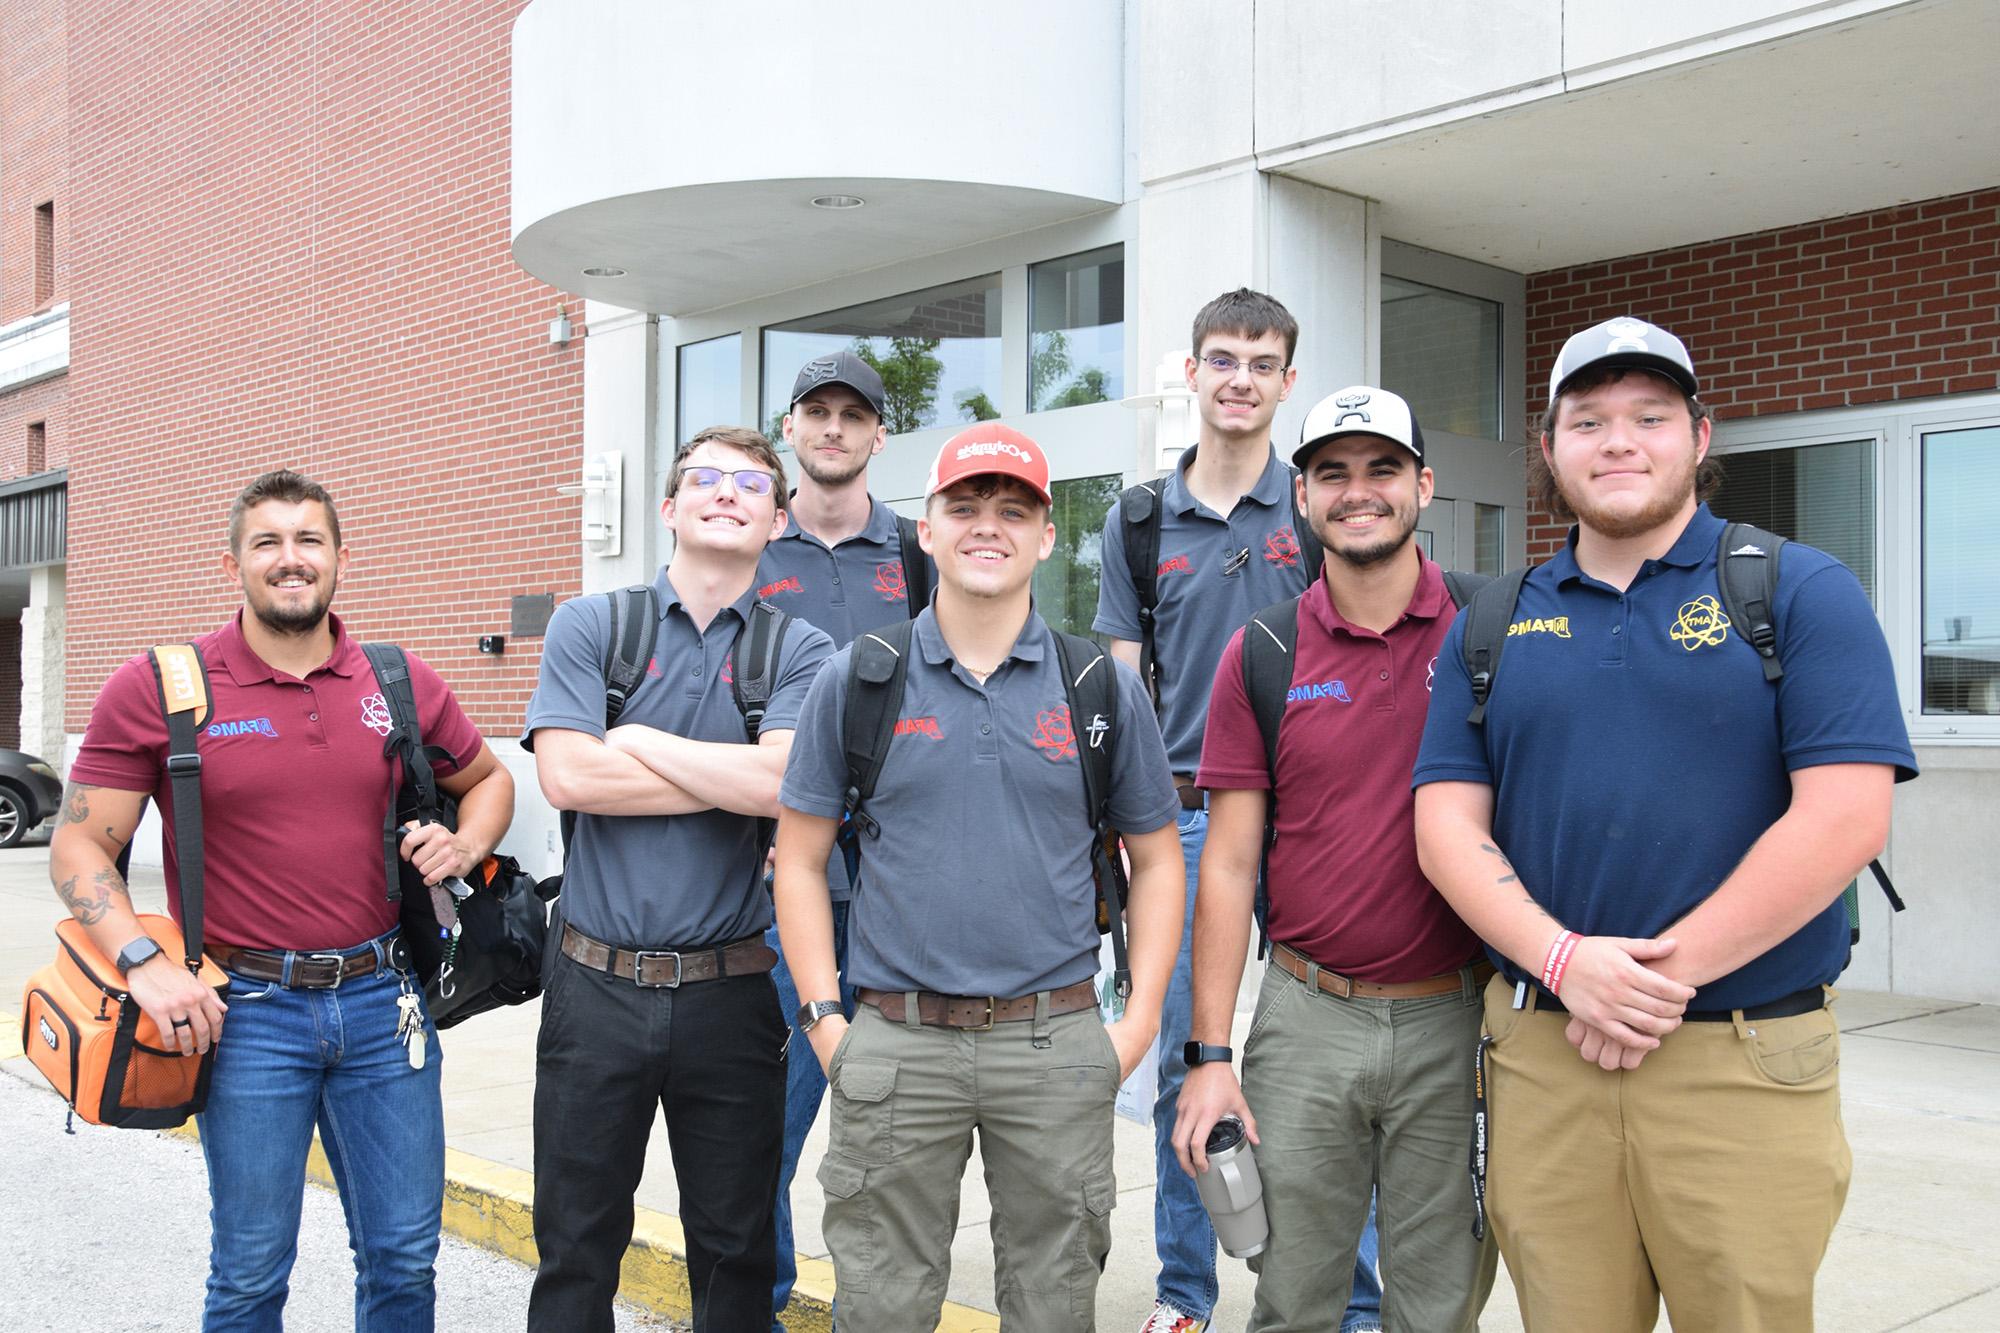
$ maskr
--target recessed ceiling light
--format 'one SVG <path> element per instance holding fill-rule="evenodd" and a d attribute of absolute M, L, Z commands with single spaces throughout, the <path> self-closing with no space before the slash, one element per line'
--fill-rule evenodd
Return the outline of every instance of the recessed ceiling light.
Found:
<path fill-rule="evenodd" d="M 866 201 L 859 197 L 843 194 L 830 194 L 813 197 L 810 202 L 814 207 L 831 210 L 848 210 L 862 207 Z"/>
<path fill-rule="evenodd" d="M 583 276 L 594 278 L 615 278 L 625 276 L 627 270 L 621 267 L 609 265 L 585 267 L 582 271 Z"/>

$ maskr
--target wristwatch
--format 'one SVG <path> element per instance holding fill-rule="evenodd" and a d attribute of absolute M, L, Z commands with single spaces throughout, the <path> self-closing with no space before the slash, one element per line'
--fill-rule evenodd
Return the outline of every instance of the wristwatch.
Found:
<path fill-rule="evenodd" d="M 1230 1063 L 1233 1058 L 1233 1050 L 1229 1046 L 1208 1044 L 1190 1040 L 1185 1044 L 1183 1050 L 1183 1059 L 1186 1066 L 1191 1068 L 1207 1063 Z"/>
<path fill-rule="evenodd" d="M 132 969 L 144 963 L 154 956 L 162 952 L 161 947 L 150 937 L 143 935 L 124 946 L 114 962 L 120 974 L 129 974 Z"/>
<path fill-rule="evenodd" d="M 843 1013 L 841 1003 L 836 1000 L 818 1000 L 802 1003 L 796 1013 L 796 1026 L 801 1033 L 808 1033 L 823 1018 Z"/>

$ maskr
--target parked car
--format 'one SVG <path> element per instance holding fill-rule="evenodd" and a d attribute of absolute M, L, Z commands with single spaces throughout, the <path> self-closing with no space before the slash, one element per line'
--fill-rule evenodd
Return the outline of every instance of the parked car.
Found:
<path fill-rule="evenodd" d="M 17 750 L 0 749 L 0 848 L 9 848 L 18 844 L 26 833 L 56 811 L 62 800 L 62 782 L 55 769 L 41 759 Z"/>

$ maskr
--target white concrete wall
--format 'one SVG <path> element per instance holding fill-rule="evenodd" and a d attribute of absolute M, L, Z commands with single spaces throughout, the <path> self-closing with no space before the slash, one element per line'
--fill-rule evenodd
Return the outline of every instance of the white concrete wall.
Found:
<path fill-rule="evenodd" d="M 29 603 L 21 613 L 21 664 L 22 688 L 19 743 L 24 751 L 67 769 L 63 759 L 64 735 L 66 592 L 65 566 L 35 568 L 29 572 Z"/>
<path fill-rule="evenodd" d="M 622 458 L 621 530 L 618 553 L 608 556 L 579 540 L 581 587 L 585 594 L 650 581 L 664 557 L 658 511 L 663 474 L 655 468 L 658 423 L 659 345 L 657 320 L 651 316 L 593 302 L 587 306 L 583 403 L 583 460 L 614 451 Z"/>

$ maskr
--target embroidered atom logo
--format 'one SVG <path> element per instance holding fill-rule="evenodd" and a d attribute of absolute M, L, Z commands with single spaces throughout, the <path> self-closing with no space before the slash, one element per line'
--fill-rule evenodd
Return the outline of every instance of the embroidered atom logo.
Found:
<path fill-rule="evenodd" d="M 1035 734 L 1031 743 L 1041 750 L 1050 762 L 1059 762 L 1075 752 L 1075 740 L 1068 706 L 1064 705 L 1055 709 L 1042 711 L 1038 714 Z"/>
<path fill-rule="evenodd" d="M 383 737 L 387 737 L 393 728 L 393 722 L 384 696 L 380 692 L 363 698 L 361 702 L 361 719 L 363 723 Z"/>
<path fill-rule="evenodd" d="M 1264 558 L 1270 563 L 1287 567 L 1294 567 L 1299 563 L 1300 549 L 1296 536 L 1291 527 L 1285 526 L 1267 536 Z"/>
<path fill-rule="evenodd" d="M 874 578 L 874 588 L 887 602 L 907 602 L 907 588 L 906 573 L 901 560 L 878 564 Z"/>
<path fill-rule="evenodd" d="M 1726 640 L 1731 623 L 1713 595 L 1705 595 L 1680 606 L 1675 624 L 1670 629 L 1670 638 L 1691 652 L 1702 646 L 1718 646 Z"/>

